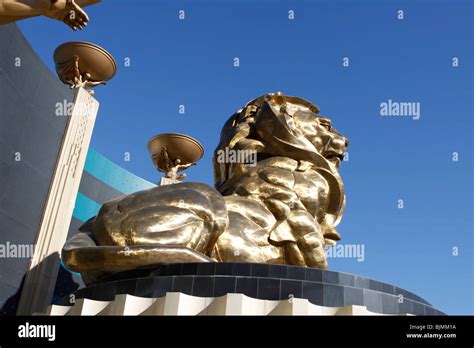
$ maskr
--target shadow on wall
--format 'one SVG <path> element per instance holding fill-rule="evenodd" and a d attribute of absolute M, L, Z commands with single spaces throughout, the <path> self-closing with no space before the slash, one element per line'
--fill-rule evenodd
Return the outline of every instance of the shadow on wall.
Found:
<path fill-rule="evenodd" d="M 21 290 L 23 287 L 25 277 L 24 275 L 21 282 L 16 292 L 16 293 L 6 300 L 3 306 L 0 310 L 0 315 L 16 315 L 16 309 L 18 305 L 19 299 L 21 294 Z"/>
<path fill-rule="evenodd" d="M 60 265 L 57 281 L 55 286 L 53 298 L 51 302 L 53 304 L 58 303 L 60 299 L 77 290 L 80 286 L 80 284 L 68 270 L 61 264 Z M 3 306 L 0 310 L 0 315 L 16 315 L 17 308 L 19 303 L 26 275 L 26 273 L 22 279 L 21 283 L 18 289 L 14 295 L 7 299 Z M 58 255 L 54 254 L 45 259 L 43 262 L 50 262 L 53 258 L 57 263 Z M 46 308 L 43 310 L 38 309 L 39 312 L 45 312 Z M 31 272 L 35 272 L 36 266 Z"/>

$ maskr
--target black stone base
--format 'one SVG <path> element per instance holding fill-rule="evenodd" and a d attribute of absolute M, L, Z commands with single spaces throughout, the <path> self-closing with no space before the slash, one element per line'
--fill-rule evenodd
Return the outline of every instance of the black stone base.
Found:
<path fill-rule="evenodd" d="M 253 298 L 269 300 L 284 300 L 291 297 L 308 299 L 312 303 L 319 306 L 338 307 L 353 305 L 366 306 L 368 310 L 376 313 L 391 314 L 444 315 L 421 297 L 398 287 L 360 276 L 344 273 L 296 266 L 241 263 L 187 263 L 161 265 L 153 268 L 121 272 L 109 277 L 100 283 L 79 290 L 74 293 L 76 299 L 83 298 L 105 301 L 112 301 L 116 294 L 128 294 L 136 296 L 155 298 L 162 297 L 168 292 L 180 292 L 190 295 L 204 297 L 217 297 L 232 293 L 241 293 Z M 65 296 L 59 304 L 70 305 L 70 296 Z"/>

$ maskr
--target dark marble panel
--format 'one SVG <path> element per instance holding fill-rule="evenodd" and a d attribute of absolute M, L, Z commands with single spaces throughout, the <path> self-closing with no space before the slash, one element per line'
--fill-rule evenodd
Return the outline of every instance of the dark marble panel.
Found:
<path fill-rule="evenodd" d="M 415 294 L 409 291 L 405 290 L 406 293 L 406 297 L 414 301 L 417 301 L 416 297 L 418 297 Z M 419 300 L 418 302 L 420 302 Z"/>
<path fill-rule="evenodd" d="M 348 286 L 353 287 L 355 282 L 354 277 L 353 275 L 344 273 L 339 273 L 339 285 Z"/>
<path fill-rule="evenodd" d="M 258 277 L 268 277 L 269 273 L 269 265 L 267 264 L 252 264 L 251 275 L 251 276 Z"/>
<path fill-rule="evenodd" d="M 258 281 L 258 295 L 257 295 L 259 299 L 274 300 L 278 300 L 280 297 L 280 279 L 268 278 L 259 278 Z"/>
<path fill-rule="evenodd" d="M 206 297 L 212 297 L 214 294 L 214 279 L 216 279 L 212 276 L 195 276 L 194 279 L 193 289 L 192 294 L 193 296 Z"/>
<path fill-rule="evenodd" d="M 305 276 L 305 280 L 309 281 L 322 282 L 322 272 L 324 272 L 320 269 L 310 268 L 306 268 Z"/>
<path fill-rule="evenodd" d="M 197 273 L 198 265 L 195 263 L 184 263 L 182 266 L 181 271 L 181 275 L 196 275 Z"/>
<path fill-rule="evenodd" d="M 323 271 L 322 274 L 322 281 L 323 283 L 334 284 L 339 284 L 339 274 L 338 272 L 328 271 Z"/>
<path fill-rule="evenodd" d="M 316 305 L 322 306 L 323 304 L 323 284 L 320 283 L 304 281 L 303 284 L 303 298 L 307 299 L 312 303 Z"/>
<path fill-rule="evenodd" d="M 366 289 L 363 290 L 364 296 L 364 304 L 370 312 L 371 311 L 377 313 L 382 313 L 382 301 L 381 294 L 380 292 Z"/>
<path fill-rule="evenodd" d="M 307 279 L 306 278 L 306 268 L 302 267 L 294 266 L 287 266 L 287 275 L 288 279 L 303 280 Z"/>
<path fill-rule="evenodd" d="M 344 306 L 355 305 L 360 305 L 360 306 L 364 305 L 363 289 L 356 288 L 350 287 L 344 287 Z"/>
<path fill-rule="evenodd" d="M 131 279 L 127 280 L 119 281 L 116 288 L 116 294 L 128 294 L 132 295 L 135 294 L 137 283 L 137 279 Z"/>
<path fill-rule="evenodd" d="M 286 279 L 287 277 L 287 267 L 285 266 L 273 265 L 269 265 L 269 269 L 268 276 L 272 278 L 281 278 Z"/>
<path fill-rule="evenodd" d="M 167 265 L 159 265 L 151 271 L 150 274 L 151 277 L 158 277 L 165 276 L 167 271 Z"/>
<path fill-rule="evenodd" d="M 422 316 L 426 315 L 425 311 L 425 307 L 426 307 L 424 304 L 414 301 L 412 303 L 413 314 L 420 316 Z"/>
<path fill-rule="evenodd" d="M 354 276 L 354 285 L 355 287 L 360 288 L 369 289 L 369 279 L 364 277 L 358 276 Z"/>
<path fill-rule="evenodd" d="M 93 287 L 92 295 L 91 295 L 94 300 L 99 301 L 113 301 L 115 298 L 117 288 L 117 284 L 112 284 L 118 282 L 114 282 L 111 284 L 99 284 Z M 135 295 L 138 296 L 143 296 L 141 295 Z"/>
<path fill-rule="evenodd" d="M 175 292 L 181 292 L 185 294 L 192 295 L 193 281 L 194 276 L 176 276 L 173 278 L 173 282 L 172 291 Z"/>
<path fill-rule="evenodd" d="M 398 308 L 397 297 L 393 295 L 383 294 L 381 294 L 382 308 L 382 312 L 386 314 L 398 314 Z"/>
<path fill-rule="evenodd" d="M 146 297 L 150 298 L 154 296 L 155 279 L 151 277 L 146 277 L 148 278 L 138 278 L 135 293 L 134 297 L 135 296 Z"/>
<path fill-rule="evenodd" d="M 412 301 L 408 299 L 404 298 L 403 301 L 398 301 L 398 310 L 399 314 L 408 314 L 406 313 L 412 314 L 413 312 Z"/>
<path fill-rule="evenodd" d="M 379 292 L 382 291 L 382 283 L 378 281 L 370 279 L 369 280 L 369 288 L 370 290 L 379 291 Z"/>
<path fill-rule="evenodd" d="M 252 264 L 250 263 L 234 263 L 233 266 L 232 274 L 238 276 L 250 276 L 251 274 Z"/>
<path fill-rule="evenodd" d="M 165 275 L 170 276 L 176 276 L 181 275 L 181 272 L 183 264 L 168 264 L 167 266 L 166 264 Z"/>
<path fill-rule="evenodd" d="M 422 303 L 426 305 L 430 305 L 430 304 L 419 296 L 415 294 L 412 293 L 413 299 L 415 301 Z"/>
<path fill-rule="evenodd" d="M 231 263 L 216 263 L 215 268 L 215 275 L 232 275 L 233 271 L 233 264 Z"/>
<path fill-rule="evenodd" d="M 197 264 L 197 275 L 207 275 L 211 276 L 215 274 L 215 271 L 216 263 L 212 262 L 210 263 L 201 263 Z"/>
<path fill-rule="evenodd" d="M 163 277 L 158 277 L 154 278 L 154 282 L 153 297 L 155 298 L 159 298 L 165 296 L 167 292 L 171 292 L 173 287 L 173 277 L 169 276 L 161 276 Z"/>
<path fill-rule="evenodd" d="M 302 281 L 298 280 L 288 280 L 282 279 L 280 285 L 280 300 L 284 300 L 292 298 L 302 298 L 303 294 Z"/>
<path fill-rule="evenodd" d="M 391 284 L 381 283 L 382 287 L 381 291 L 388 294 L 395 294 L 394 286 L 390 285 Z"/>
<path fill-rule="evenodd" d="M 214 279 L 214 291 L 213 296 L 216 297 L 223 296 L 227 294 L 228 293 L 235 293 L 236 287 L 236 277 L 215 276 Z"/>
<path fill-rule="evenodd" d="M 344 287 L 338 285 L 328 284 L 323 284 L 323 304 L 324 306 L 333 307 L 340 307 L 344 306 Z"/>
<path fill-rule="evenodd" d="M 433 308 L 429 306 L 426 306 L 425 309 L 425 315 L 430 316 L 436 315 L 436 310 Z"/>
<path fill-rule="evenodd" d="M 258 278 L 253 277 L 237 277 L 236 289 L 236 293 L 241 293 L 247 296 L 254 298 L 258 298 Z"/>

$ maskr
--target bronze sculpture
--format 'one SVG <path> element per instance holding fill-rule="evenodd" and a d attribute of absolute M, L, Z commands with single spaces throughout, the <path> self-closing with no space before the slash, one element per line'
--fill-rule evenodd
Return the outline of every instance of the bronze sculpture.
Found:
<path fill-rule="evenodd" d="M 324 247 L 334 245 L 340 236 L 336 229 L 345 208 L 345 193 L 338 169 L 348 144 L 348 140 L 333 128 L 329 119 L 319 115 L 319 108 L 303 99 L 277 93 L 265 95 L 254 100 L 230 117 L 223 127 L 220 142 L 215 151 L 214 161 L 215 189 L 201 183 L 180 183 L 157 187 L 129 195 L 104 204 L 96 217 L 85 224 L 79 233 L 66 243 L 62 254 L 65 264 L 72 270 L 81 272 L 85 281 L 90 283 L 111 272 L 172 262 L 247 262 L 288 264 L 311 267 L 328 268 Z M 255 162 L 224 160 L 219 155 L 223 150 L 236 152 L 255 153 Z"/>
<path fill-rule="evenodd" d="M 105 85 L 108 80 L 112 79 L 116 72 L 116 63 L 112 55 L 103 48 L 97 45 L 87 42 L 67 42 L 57 47 L 54 53 L 55 68 L 59 78 L 64 83 L 69 85 L 71 89 L 78 88 L 92 88 L 102 84 Z M 91 95 L 94 94 L 94 91 L 88 90 Z"/>
<path fill-rule="evenodd" d="M 172 133 L 166 133 L 157 135 L 150 139 L 147 146 L 152 158 L 152 160 L 158 171 L 165 173 L 165 177 L 160 181 L 160 185 L 166 184 L 177 183 L 186 178 L 186 173 L 178 174 L 179 171 L 183 171 L 191 166 L 196 165 L 197 161 L 204 155 L 204 148 L 197 140 L 187 135 Z"/>
<path fill-rule="evenodd" d="M 90 19 L 82 8 L 100 2 L 100 0 L 0 0 L 0 25 L 6 24 L 20 20 L 42 15 L 63 22 L 74 30 L 85 28 Z"/>

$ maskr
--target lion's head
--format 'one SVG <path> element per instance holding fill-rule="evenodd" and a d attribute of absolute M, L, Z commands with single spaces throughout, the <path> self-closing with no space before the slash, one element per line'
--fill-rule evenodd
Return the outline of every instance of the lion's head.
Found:
<path fill-rule="evenodd" d="M 331 120 L 319 114 L 319 107 L 301 98 L 286 96 L 281 93 L 270 93 L 262 96 L 250 102 L 230 117 L 222 129 L 220 142 L 215 151 L 214 164 L 215 186 L 224 196 L 234 177 L 245 171 L 249 163 L 249 159 L 259 161 L 266 158 L 279 156 L 291 158 L 300 161 L 307 161 L 317 168 L 323 168 L 329 171 L 339 179 L 338 169 L 348 145 L 348 140 L 332 126 Z M 246 153 L 250 155 L 254 152 L 256 156 L 248 156 L 247 161 L 219 161 L 219 154 L 225 151 L 239 151 Z"/>

